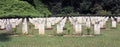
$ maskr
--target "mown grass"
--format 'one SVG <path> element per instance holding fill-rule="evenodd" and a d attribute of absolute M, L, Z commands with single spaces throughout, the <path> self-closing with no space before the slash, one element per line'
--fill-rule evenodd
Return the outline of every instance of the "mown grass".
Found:
<path fill-rule="evenodd" d="M 89 36 L 84 37 L 82 36 L 48 36 L 48 34 L 55 34 L 56 30 L 56 26 L 52 26 L 55 27 L 51 30 L 46 30 L 46 35 L 38 35 L 38 30 L 35 30 L 33 26 L 34 25 L 29 24 L 29 34 L 31 35 L 22 35 L 21 28 L 20 24 L 17 28 L 17 34 L 20 36 L 6 36 L 9 38 L 4 38 L 7 40 L 5 41 L 1 41 L 1 37 L 2 38 L 6 37 L 4 35 L 0 37 L 0 47 L 119 47 L 120 45 L 120 36 L 119 38 L 120 34 L 120 24 L 117 24 L 117 28 L 113 29 L 111 27 L 111 23 L 109 23 L 108 24 L 109 20 L 106 25 L 107 28 L 106 29 L 102 29 L 101 31 L 101 35 L 89 37 Z M 64 30 L 64 33 L 67 34 L 67 30 L 70 30 L 70 34 L 71 34 L 75 31 L 71 28 L 73 27 L 69 24 L 66 24 L 65 26 L 66 30 Z M 86 29 L 84 26 L 83 30 L 83 34 L 86 34 Z M 93 26 L 91 29 L 91 34 L 93 34 Z M 6 31 L 2 30 L 0 32 L 3 33 Z"/>

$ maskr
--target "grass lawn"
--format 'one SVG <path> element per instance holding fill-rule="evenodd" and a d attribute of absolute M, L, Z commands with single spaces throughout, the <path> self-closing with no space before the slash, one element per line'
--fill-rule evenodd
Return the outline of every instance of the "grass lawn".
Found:
<path fill-rule="evenodd" d="M 55 34 L 56 30 L 56 26 L 52 26 L 55 27 L 51 30 L 46 30 L 46 35 L 38 35 L 38 30 L 35 30 L 33 26 L 34 25 L 29 24 L 29 34 L 31 35 L 22 35 L 21 29 L 21 25 L 20 24 L 17 28 L 17 35 L 19 36 L 7 35 L 3 35 L 1 34 L 5 32 L 5 30 L 0 30 L 0 47 L 119 47 L 120 45 L 120 24 L 117 24 L 117 28 L 113 29 L 111 29 L 111 23 L 108 23 L 111 21 L 108 21 L 106 25 L 107 28 L 106 29 L 102 29 L 101 31 L 101 35 L 89 37 L 89 36 L 84 37 L 82 36 L 48 36 L 48 34 Z M 73 30 L 71 25 L 67 23 L 65 26 L 66 30 L 64 30 L 64 33 L 67 34 L 67 29 L 71 30 L 70 31 L 70 34 L 74 33 L 74 30 Z M 86 34 L 86 29 L 84 26 L 83 30 L 83 34 Z M 91 29 L 91 34 L 93 34 L 93 26 Z"/>

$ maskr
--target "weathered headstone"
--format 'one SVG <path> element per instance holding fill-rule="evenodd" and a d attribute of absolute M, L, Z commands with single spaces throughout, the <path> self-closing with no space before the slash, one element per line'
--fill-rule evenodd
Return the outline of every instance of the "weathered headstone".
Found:
<path fill-rule="evenodd" d="M 39 24 L 39 33 L 40 35 L 44 35 L 45 33 L 45 28 L 44 24 Z"/>
<path fill-rule="evenodd" d="M 91 27 L 90 18 L 87 18 L 86 24 L 87 28 L 90 28 Z"/>
<path fill-rule="evenodd" d="M 99 35 L 100 33 L 100 24 L 96 23 L 94 25 L 94 33 L 95 35 Z"/>
<path fill-rule="evenodd" d="M 112 28 L 116 28 L 116 21 L 112 21 Z"/>
<path fill-rule="evenodd" d="M 8 34 L 12 34 L 13 33 L 12 30 L 12 26 L 9 20 L 10 19 L 7 19 L 6 26 L 6 30 Z"/>
<path fill-rule="evenodd" d="M 1 29 L 5 29 L 5 23 L 3 23 L 5 22 L 1 23 Z"/>
<path fill-rule="evenodd" d="M 49 30 L 50 29 L 52 28 L 51 23 L 51 19 L 49 18 L 47 18 L 47 22 L 46 26 Z"/>
<path fill-rule="evenodd" d="M 61 22 L 57 24 L 57 34 L 59 34 L 63 32 L 63 28 L 65 24 L 67 18 L 64 18 Z"/>
<path fill-rule="evenodd" d="M 63 26 L 62 28 L 60 24 L 57 24 L 57 34 L 59 34 L 63 32 Z"/>
<path fill-rule="evenodd" d="M 27 19 L 25 18 L 22 24 L 22 33 L 24 34 L 28 34 L 28 28 L 27 23 Z"/>
<path fill-rule="evenodd" d="M 81 24 L 76 24 L 75 27 L 75 34 L 81 34 L 82 32 L 82 28 Z"/>
<path fill-rule="evenodd" d="M 103 21 L 100 21 L 100 28 L 103 29 L 104 28 L 104 24 Z"/>

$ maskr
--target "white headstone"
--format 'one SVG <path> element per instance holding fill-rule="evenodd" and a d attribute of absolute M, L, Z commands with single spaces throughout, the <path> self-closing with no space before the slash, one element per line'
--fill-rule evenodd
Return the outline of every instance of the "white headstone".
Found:
<path fill-rule="evenodd" d="M 44 24 L 39 24 L 39 33 L 40 35 L 44 35 L 45 33 L 45 28 Z"/>
<path fill-rule="evenodd" d="M 116 28 L 116 21 L 112 21 L 112 28 Z"/>
<path fill-rule="evenodd" d="M 46 27 L 48 28 L 52 28 L 51 23 L 51 19 L 49 18 L 47 18 L 47 22 Z"/>
<path fill-rule="evenodd" d="M 63 32 L 63 26 L 62 28 L 60 24 L 57 24 L 57 34 L 59 34 Z"/>
<path fill-rule="evenodd" d="M 27 19 L 25 18 L 22 24 L 22 33 L 24 34 L 28 34 L 28 30 L 27 23 Z"/>
<path fill-rule="evenodd" d="M 75 27 L 75 33 L 77 34 L 81 34 L 82 32 L 82 28 L 81 24 L 76 24 Z"/>
<path fill-rule="evenodd" d="M 59 34 L 63 32 L 63 28 L 65 24 L 67 18 L 65 17 L 61 22 L 57 24 L 57 34 Z"/>
<path fill-rule="evenodd" d="M 100 33 L 100 25 L 97 23 L 95 23 L 94 26 L 94 33 L 95 35 L 99 35 Z"/>
<path fill-rule="evenodd" d="M 89 29 L 91 26 L 90 19 L 88 18 L 86 22 L 86 25 Z"/>
<path fill-rule="evenodd" d="M 11 26 L 10 21 L 7 20 L 6 29 L 6 30 L 8 33 L 12 33 L 12 24 Z"/>
<path fill-rule="evenodd" d="M 5 23 L 6 23 L 5 19 L 2 19 L 1 24 L 1 29 L 5 29 Z"/>

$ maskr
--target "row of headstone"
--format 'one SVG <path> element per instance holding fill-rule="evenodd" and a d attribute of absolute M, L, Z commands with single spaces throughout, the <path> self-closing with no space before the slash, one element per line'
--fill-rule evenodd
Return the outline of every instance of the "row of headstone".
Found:
<path fill-rule="evenodd" d="M 73 26 L 74 29 L 76 34 L 81 34 L 82 32 L 82 26 L 84 26 L 84 24 L 87 28 L 91 28 L 92 25 L 94 25 L 94 34 L 100 34 L 100 28 L 105 28 L 106 22 L 107 22 L 109 17 L 69 17 L 69 21 L 70 21 Z M 40 35 L 41 34 L 45 34 L 45 28 L 52 28 L 52 25 L 57 25 L 57 32 L 58 34 L 63 32 L 63 28 L 65 25 L 66 21 L 68 18 L 66 17 L 52 17 L 48 18 L 29 18 L 29 21 L 31 23 L 36 27 L 33 28 L 38 29 Z M 1 29 L 7 28 L 6 29 L 9 33 L 11 29 L 12 28 L 16 28 L 16 27 L 20 22 L 21 24 L 22 19 L 0 19 L 0 23 Z M 28 24 L 27 26 L 28 23 L 27 22 L 28 20 L 25 18 L 24 17 L 22 24 L 22 33 L 24 34 L 28 34 Z M 112 27 L 114 27 L 115 29 L 116 25 L 116 21 L 111 17 L 112 23 Z"/>
<path fill-rule="evenodd" d="M 112 20 L 111 24 L 112 22 L 111 26 L 112 24 L 112 28 L 116 28 L 117 27 L 117 23 L 120 23 L 120 17 L 111 17 L 111 22 Z"/>
<path fill-rule="evenodd" d="M 46 22 L 47 20 L 46 27 L 47 28 L 52 28 L 52 24 L 53 25 L 57 24 L 60 20 L 62 20 L 63 17 L 51 17 L 47 18 Z"/>
<path fill-rule="evenodd" d="M 45 34 L 45 28 L 52 28 L 52 24 L 53 25 L 57 24 L 61 19 L 62 21 L 62 17 L 52 17 L 48 18 L 29 18 L 30 23 L 31 23 L 36 27 L 34 28 L 39 30 L 39 34 Z"/>
<path fill-rule="evenodd" d="M 79 33 L 80 34 L 82 32 L 82 25 L 84 25 L 89 28 L 91 27 L 91 25 L 94 25 L 94 34 L 100 34 L 100 30 L 101 28 L 105 28 L 106 23 L 108 20 L 109 17 L 69 17 L 69 20 L 73 26 L 73 27 L 75 29 L 75 33 Z M 42 19 L 42 18 L 32 18 L 32 19 L 29 19 L 32 24 L 34 24 L 38 30 L 39 29 L 39 34 L 45 34 L 45 25 L 46 25 L 46 28 L 52 28 L 52 25 L 54 25 L 57 24 L 57 33 L 62 33 L 63 32 L 63 28 L 65 24 L 65 22 L 67 18 L 66 17 L 63 19 L 62 17 L 57 18 L 57 17 L 50 17 L 50 18 L 46 18 L 47 19 L 43 18 L 44 19 L 43 21 L 45 22 L 43 24 L 41 24 L 41 20 L 40 19 Z M 112 27 L 114 27 L 115 28 L 116 27 L 116 21 L 115 20 L 113 20 L 113 18 L 110 19 L 112 20 Z M 46 22 L 46 23 L 45 23 Z"/>
<path fill-rule="evenodd" d="M 16 32 L 11 29 L 16 28 L 17 25 L 21 23 L 22 19 L 15 18 L 17 19 L 0 19 L 0 29 L 6 29 L 7 33 L 12 34 Z"/>
<path fill-rule="evenodd" d="M 82 25 L 81 24 L 82 22 L 80 18 L 82 17 L 79 18 L 75 17 L 69 17 L 69 20 L 73 26 L 74 30 L 75 30 L 75 34 L 81 34 L 82 30 Z M 76 20 L 79 19 L 79 21 Z"/>
<path fill-rule="evenodd" d="M 41 34 L 45 34 L 45 18 L 29 18 L 29 20 L 35 27 L 35 29 L 38 29 L 40 35 Z"/>
<path fill-rule="evenodd" d="M 92 26 L 90 25 L 94 25 L 94 34 L 100 34 L 100 28 L 106 28 L 104 27 L 106 23 L 107 22 L 109 17 L 69 17 L 69 20 L 73 26 L 73 28 L 74 28 L 76 33 L 80 34 L 82 31 L 82 26 L 84 25 L 88 28 L 89 28 Z"/>

